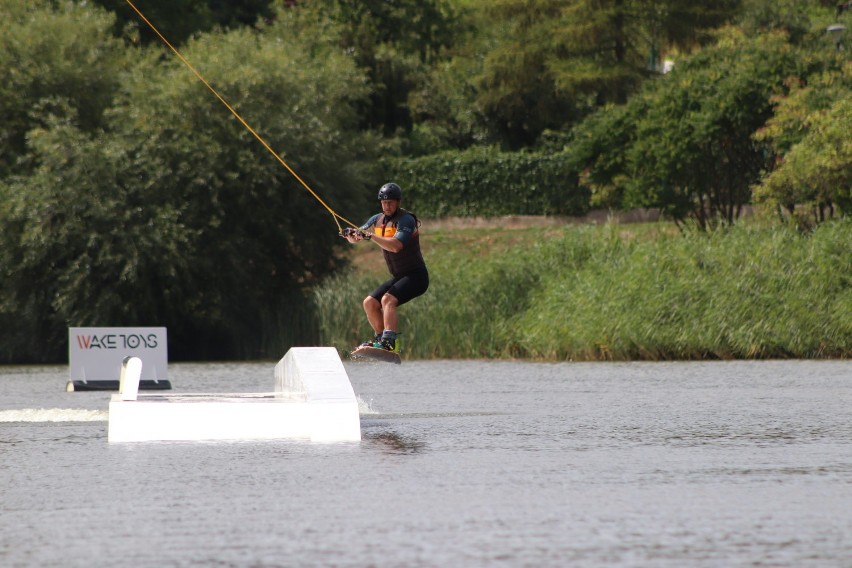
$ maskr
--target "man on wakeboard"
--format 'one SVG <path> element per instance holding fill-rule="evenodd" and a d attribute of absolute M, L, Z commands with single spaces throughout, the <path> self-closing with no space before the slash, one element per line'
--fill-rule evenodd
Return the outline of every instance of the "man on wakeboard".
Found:
<path fill-rule="evenodd" d="M 393 352 L 399 352 L 397 307 L 425 293 L 429 284 L 429 275 L 421 251 L 419 239 L 419 221 L 415 215 L 401 208 L 402 190 L 396 183 L 387 183 L 379 189 L 378 196 L 383 211 L 374 215 L 358 229 L 343 230 L 343 235 L 351 244 L 370 239 L 380 247 L 392 278 L 377 287 L 362 303 L 368 320 L 375 333 L 374 337 L 361 345 L 384 349 Z"/>

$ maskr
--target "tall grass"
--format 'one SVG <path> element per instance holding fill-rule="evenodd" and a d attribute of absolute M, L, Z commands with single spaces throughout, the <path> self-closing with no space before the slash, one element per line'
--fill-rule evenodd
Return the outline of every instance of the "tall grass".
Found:
<path fill-rule="evenodd" d="M 565 227 L 545 239 L 531 232 L 523 242 L 490 255 L 484 248 L 450 246 L 451 234 L 437 235 L 448 246 L 432 248 L 428 257 L 433 282 L 428 293 L 400 309 L 405 354 L 417 358 L 496 358 L 517 357 L 550 360 L 596 360 L 740 358 L 824 358 L 852 356 L 852 219 L 825 224 L 807 236 L 786 227 L 738 226 L 710 233 L 672 234 L 661 232 L 637 236 L 616 223 L 601 227 Z M 316 293 L 322 340 L 346 350 L 369 334 L 360 301 L 385 275 L 352 272 L 329 282 Z"/>

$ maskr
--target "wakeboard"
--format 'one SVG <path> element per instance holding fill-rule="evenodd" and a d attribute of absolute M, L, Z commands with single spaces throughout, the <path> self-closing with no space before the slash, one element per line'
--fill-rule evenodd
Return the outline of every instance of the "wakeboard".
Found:
<path fill-rule="evenodd" d="M 397 364 L 401 364 L 401 359 L 398 353 L 393 352 L 383 349 L 370 346 L 360 346 L 350 353 L 350 357 L 354 359 L 368 359 L 380 361 Z"/>

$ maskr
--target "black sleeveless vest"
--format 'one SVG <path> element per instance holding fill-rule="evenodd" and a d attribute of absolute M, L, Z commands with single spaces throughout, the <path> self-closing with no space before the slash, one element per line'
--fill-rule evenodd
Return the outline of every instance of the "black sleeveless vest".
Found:
<path fill-rule="evenodd" d="M 403 249 L 396 254 L 383 249 L 383 255 L 389 271 L 396 278 L 426 267 L 421 251 L 419 239 L 419 229 L 416 228 L 410 241 L 404 245 Z M 415 227 L 420 223 L 415 216 L 406 210 L 399 210 L 390 218 L 381 214 L 373 226 L 375 235 L 386 237 L 392 237 L 396 234 L 398 221 L 404 215 L 411 215 L 415 220 Z"/>

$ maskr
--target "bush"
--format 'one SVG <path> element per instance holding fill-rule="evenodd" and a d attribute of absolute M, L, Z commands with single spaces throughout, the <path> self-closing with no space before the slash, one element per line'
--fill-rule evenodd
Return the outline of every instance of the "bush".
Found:
<path fill-rule="evenodd" d="M 589 210 L 589 196 L 587 191 L 578 187 L 578 174 L 569 166 L 568 155 L 564 153 L 522 152 L 502 152 L 496 149 L 478 147 L 463 151 L 451 151 L 415 158 L 388 158 L 382 164 L 386 179 L 392 179 L 404 187 L 406 207 L 424 217 L 437 218 L 449 216 L 486 217 L 505 215 L 581 215 Z"/>
<path fill-rule="evenodd" d="M 608 360 L 842 358 L 852 355 L 852 327 L 848 315 L 852 309 L 852 258 L 848 253 L 852 223 L 846 219 L 820 225 L 812 234 L 802 234 L 786 226 L 766 228 L 737 225 L 707 233 L 668 234 L 619 226 L 569 226 L 543 240 L 537 230 L 512 246 L 489 255 L 469 243 L 470 233 L 459 235 L 460 245 L 455 248 L 443 239 L 428 258 L 431 280 L 430 291 L 399 311 L 406 356 L 416 358 L 495 358 L 518 357 L 548 360 Z M 362 339 L 368 328 L 359 302 L 379 279 L 340 275 L 317 290 L 315 297 L 322 341 L 346 349 Z M 492 248 L 495 240 L 478 228 L 475 234 Z"/>

